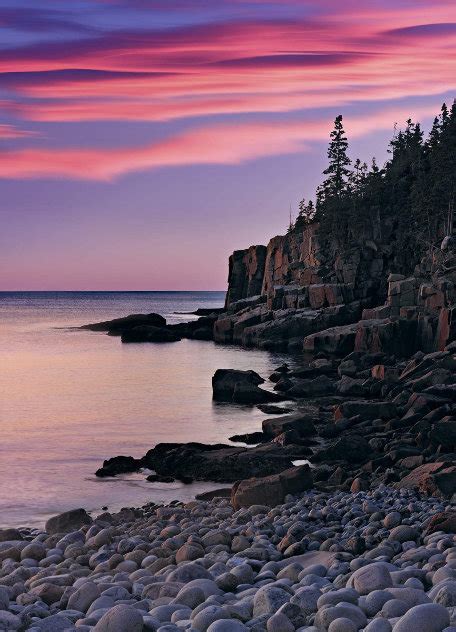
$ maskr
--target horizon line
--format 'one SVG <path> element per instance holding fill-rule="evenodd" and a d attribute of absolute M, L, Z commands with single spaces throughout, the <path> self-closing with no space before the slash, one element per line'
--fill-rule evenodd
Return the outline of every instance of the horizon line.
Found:
<path fill-rule="evenodd" d="M 224 292 L 228 291 L 226 289 L 222 290 L 221 289 L 203 290 L 198 289 L 184 290 L 130 290 L 124 289 L 120 290 L 116 289 L 105 289 L 101 290 L 91 289 L 62 289 L 42 290 L 30 289 L 26 290 L 22 289 L 14 289 L 6 290 L 0 289 L 0 293 L 34 293 L 69 292 L 104 293 L 112 293 L 116 292 L 121 293 L 189 293 L 198 292 L 203 293 Z"/>

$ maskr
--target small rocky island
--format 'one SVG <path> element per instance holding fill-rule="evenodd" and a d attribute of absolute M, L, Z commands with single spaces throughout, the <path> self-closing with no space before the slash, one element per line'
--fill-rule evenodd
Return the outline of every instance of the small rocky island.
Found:
<path fill-rule="evenodd" d="M 96 472 L 99 478 L 147 469 L 149 480 L 217 481 L 221 488 L 185 504 L 176 501 L 167 506 L 150 505 L 92 517 L 82 508 L 51 518 L 42 530 L 24 528 L 0 530 L 0 630 L 127 632 L 456 632 L 456 325 L 456 239 L 453 226 L 456 150 L 456 106 L 450 112 L 444 105 L 427 140 L 412 122 L 391 141 L 392 157 L 382 170 L 374 162 L 370 170 L 358 161 L 350 172 L 341 117 L 337 117 L 328 155 L 331 161 L 315 205 L 305 202 L 287 234 L 233 253 L 229 261 L 228 290 L 224 309 L 203 312 L 197 320 L 170 326 L 160 314 L 140 314 L 84 327 L 121 337 L 122 343 L 178 344 L 184 338 L 288 352 L 291 359 L 268 376 L 221 367 L 212 379 L 213 399 L 228 405 L 257 406 L 265 415 L 260 431 L 229 437 L 225 444 L 166 443 L 145 447 L 142 459 L 113 454 Z"/>

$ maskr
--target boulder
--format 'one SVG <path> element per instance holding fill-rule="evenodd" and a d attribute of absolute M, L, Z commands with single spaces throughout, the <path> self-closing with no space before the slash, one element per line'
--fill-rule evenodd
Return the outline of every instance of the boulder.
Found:
<path fill-rule="evenodd" d="M 82 507 L 59 514 L 48 519 L 45 525 L 45 531 L 50 535 L 61 533 L 65 533 L 77 530 L 86 525 L 90 525 L 92 523 L 92 519 Z"/>
<path fill-rule="evenodd" d="M 14 528 L 7 528 L 3 529 L 0 529 L 0 543 L 3 542 L 7 541 L 16 540 L 18 541 L 23 540 L 23 537 L 19 530 L 18 530 Z"/>
<path fill-rule="evenodd" d="M 264 434 L 268 437 L 276 437 L 288 430 L 295 430 L 301 437 L 312 436 L 316 432 L 313 420 L 308 414 L 297 413 L 295 414 L 281 417 L 265 419 L 262 423 L 262 429 Z"/>
<path fill-rule="evenodd" d="M 364 386 L 365 379 L 358 379 L 352 378 L 347 375 L 343 375 L 341 379 L 336 386 L 336 390 L 339 395 L 346 396 L 357 397 L 361 397 L 366 395 L 368 391 Z"/>
<path fill-rule="evenodd" d="M 343 356 L 353 351 L 355 344 L 355 340 L 357 328 L 357 324 L 343 325 L 329 328 L 309 335 L 304 338 L 303 345 L 303 351 L 315 353 L 320 352 Z"/>
<path fill-rule="evenodd" d="M 141 632 L 143 629 L 143 617 L 140 610 L 132 606 L 124 604 L 119 604 L 108 610 L 100 619 L 93 629 L 96 632 L 119 632 L 123 630 L 130 632 Z"/>
<path fill-rule="evenodd" d="M 431 519 L 428 525 L 426 530 L 426 534 L 431 534 L 435 532 L 441 531 L 445 533 L 456 533 L 456 511 L 446 511 L 434 515 Z"/>
<path fill-rule="evenodd" d="M 238 384 L 257 386 L 260 384 L 264 383 L 264 380 L 259 374 L 254 371 L 245 371 L 230 369 L 218 369 L 215 373 L 212 379 L 213 399 L 217 401 L 232 401 L 235 389 Z"/>
<path fill-rule="evenodd" d="M 258 504 L 273 507 L 284 502 L 286 494 L 296 494 L 311 488 L 313 484 L 313 480 L 310 467 L 306 464 L 298 467 L 293 467 L 275 475 L 259 478 L 252 478 L 245 480 L 238 481 L 232 488 L 231 501 L 233 506 L 236 510 L 242 507 L 247 507 Z"/>
<path fill-rule="evenodd" d="M 456 491 L 456 466 L 451 462 L 436 462 L 422 465 L 414 469 L 404 477 L 397 483 L 397 487 L 401 488 L 417 490 L 421 492 L 436 496 L 451 497 Z"/>
<path fill-rule="evenodd" d="M 394 626 L 393 632 L 440 632 L 450 625 L 450 616 L 448 610 L 442 605 L 434 603 L 428 604 L 421 604 L 413 607 L 404 614 Z"/>
<path fill-rule="evenodd" d="M 113 457 L 104 461 L 102 468 L 99 468 L 95 473 L 97 477 L 106 477 L 115 476 L 119 474 L 135 472 L 140 468 L 140 461 L 130 456 L 125 456 L 121 455 L 119 456 Z"/>
<path fill-rule="evenodd" d="M 365 595 L 377 590 L 382 590 L 393 586 L 393 581 L 386 564 L 380 562 L 366 565 L 355 571 L 351 577 L 349 584 L 361 595 Z"/>

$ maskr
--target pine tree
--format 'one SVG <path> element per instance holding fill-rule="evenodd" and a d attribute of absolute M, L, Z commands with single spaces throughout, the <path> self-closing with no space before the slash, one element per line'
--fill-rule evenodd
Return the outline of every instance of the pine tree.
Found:
<path fill-rule="evenodd" d="M 350 170 L 350 161 L 347 155 L 348 143 L 342 124 L 342 115 L 336 118 L 328 149 L 329 166 L 324 172 L 325 180 L 317 189 L 316 208 L 311 202 L 301 201 L 294 229 L 302 228 L 310 221 L 318 221 L 321 227 L 320 236 L 324 239 L 323 246 L 330 252 L 350 246 L 358 239 L 372 239 L 379 244 L 385 239 L 394 244 L 395 270 L 409 272 L 421 259 L 424 254 L 439 247 L 446 230 L 452 230 L 451 222 L 456 225 L 456 145 L 456 101 L 450 109 L 444 103 L 425 142 L 421 126 L 409 119 L 402 130 L 395 129 L 389 148 L 390 157 L 381 169 L 373 158 L 370 169 L 358 158 Z"/>
<path fill-rule="evenodd" d="M 299 204 L 299 211 L 298 216 L 295 223 L 295 228 L 302 228 L 312 223 L 315 219 L 316 212 L 316 208 L 311 199 L 307 203 L 305 199 L 302 199 Z"/>
<path fill-rule="evenodd" d="M 343 125 L 343 119 L 342 115 L 338 115 L 334 122 L 334 128 L 330 135 L 330 142 L 327 153 L 329 160 L 329 164 L 322 174 L 328 176 L 323 183 L 322 188 L 324 192 L 324 197 L 329 198 L 333 197 L 340 198 L 346 190 L 350 172 L 349 165 L 352 163 L 347 155 L 348 146 L 348 142 Z"/>

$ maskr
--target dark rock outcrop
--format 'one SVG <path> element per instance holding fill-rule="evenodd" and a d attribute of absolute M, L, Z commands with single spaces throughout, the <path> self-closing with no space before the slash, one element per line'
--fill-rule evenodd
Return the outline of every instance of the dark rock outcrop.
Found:
<path fill-rule="evenodd" d="M 216 401 L 237 403 L 250 405 L 284 400 L 284 398 L 275 393 L 259 388 L 259 384 L 264 383 L 264 379 L 253 371 L 244 371 L 229 369 L 218 369 L 212 378 L 213 398 Z"/>
<path fill-rule="evenodd" d="M 80 329 L 87 329 L 93 331 L 106 331 L 113 335 L 120 335 L 121 333 L 133 328 L 145 325 L 147 326 L 160 327 L 166 326 L 166 319 L 160 315 L 155 313 L 148 314 L 133 314 L 128 316 L 107 321 L 83 325 Z"/>
<path fill-rule="evenodd" d="M 159 444 L 148 452 L 141 461 L 141 466 L 152 469 L 161 476 L 169 476 L 179 479 L 183 477 L 190 477 L 196 480 L 200 480 L 220 482 L 233 482 L 241 478 L 252 476 L 263 476 L 280 472 L 291 466 L 291 458 L 282 452 L 279 447 L 266 446 L 266 449 L 237 447 L 221 444 L 209 445 L 197 443 L 185 444 Z"/>
<path fill-rule="evenodd" d="M 147 325 L 142 325 L 122 331 L 121 336 L 121 341 L 124 343 L 141 343 L 145 342 L 156 343 L 176 342 L 182 339 L 174 332 L 166 328 Z"/>
<path fill-rule="evenodd" d="M 96 476 L 101 477 L 107 477 L 114 476 L 119 474 L 135 472 L 140 466 L 140 461 L 130 456 L 126 456 L 120 455 L 106 460 L 103 462 L 103 466 L 96 471 Z"/>

